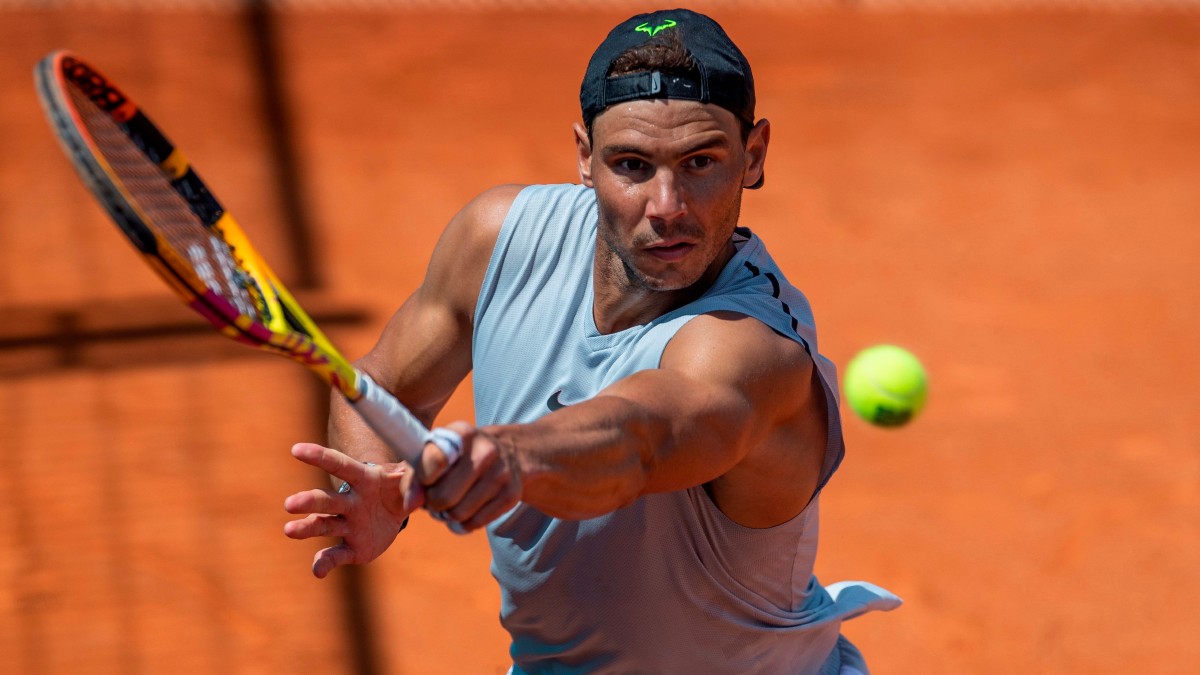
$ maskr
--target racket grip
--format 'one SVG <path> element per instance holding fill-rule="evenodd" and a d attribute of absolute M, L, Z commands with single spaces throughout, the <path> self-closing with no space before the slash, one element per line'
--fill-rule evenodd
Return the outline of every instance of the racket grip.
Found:
<path fill-rule="evenodd" d="M 352 407 L 386 444 L 411 465 L 418 465 L 424 445 L 429 439 L 430 434 L 423 424 L 388 391 L 374 382 L 367 374 L 359 372 L 358 387 L 361 397 L 356 401 L 349 401 Z"/>

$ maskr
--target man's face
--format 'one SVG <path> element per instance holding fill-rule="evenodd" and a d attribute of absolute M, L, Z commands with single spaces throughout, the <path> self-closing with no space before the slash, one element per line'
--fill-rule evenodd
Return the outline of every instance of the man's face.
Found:
<path fill-rule="evenodd" d="M 738 118 L 719 106 L 684 100 L 656 99 L 635 101 L 614 106 L 594 118 L 590 144 L 581 126 L 576 128 L 581 180 L 596 191 L 599 213 L 598 255 L 602 267 L 624 275 L 629 283 L 650 290 L 668 291 L 684 289 L 698 282 L 716 265 L 723 265 L 733 230 L 738 222 L 742 187 L 756 181 L 765 158 L 767 123 L 759 122 L 743 146 Z"/>

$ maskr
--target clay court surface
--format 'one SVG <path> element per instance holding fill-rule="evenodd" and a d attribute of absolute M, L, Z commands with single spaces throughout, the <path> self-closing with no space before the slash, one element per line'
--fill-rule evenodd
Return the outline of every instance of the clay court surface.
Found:
<path fill-rule="evenodd" d="M 294 9 L 275 13 L 276 77 L 264 83 L 251 21 L 231 5 L 170 11 L 97 8 L 96 3 L 53 10 L 0 9 L 0 669 L 15 673 L 503 673 L 508 664 L 484 536 L 454 537 L 421 514 L 388 555 L 358 572 L 315 581 L 307 569 L 316 545 L 284 538 L 282 498 L 321 479 L 287 455 L 292 441 L 322 439 L 322 394 L 313 377 L 290 364 L 225 344 L 180 309 L 116 234 L 76 179 L 41 118 L 31 83 L 31 66 L 51 48 L 68 47 L 90 58 L 129 91 L 172 136 L 347 353 L 362 354 L 396 305 L 415 288 L 441 226 L 470 197 L 495 183 L 575 181 L 569 125 L 576 120 L 578 83 L 591 49 L 628 10 Z M 1200 673 L 1200 394 L 1200 186 L 1200 12 L 1176 11 L 785 9 L 771 2 L 768 9 L 713 9 L 756 66 L 760 113 L 775 124 L 765 190 L 746 196 L 743 215 L 814 304 L 825 354 L 842 365 L 860 348 L 885 341 L 905 345 L 926 361 L 932 384 L 929 407 L 916 423 L 898 432 L 847 421 L 848 457 L 823 498 L 821 580 L 870 579 L 906 599 L 899 611 L 852 620 L 844 628 L 880 673 Z M 285 137 L 274 134 L 262 93 L 281 95 Z M 470 419 L 469 387 L 443 417 Z M 281 137 L 295 157 L 293 177 L 279 167 Z M 302 223 L 286 216 L 289 197 L 302 207 Z"/>

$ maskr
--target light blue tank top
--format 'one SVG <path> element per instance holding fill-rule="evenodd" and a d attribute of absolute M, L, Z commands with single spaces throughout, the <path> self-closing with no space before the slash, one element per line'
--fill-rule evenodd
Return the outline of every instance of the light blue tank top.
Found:
<path fill-rule="evenodd" d="M 840 621 L 871 609 L 891 609 L 900 601 L 885 590 L 860 582 L 839 585 L 832 594 L 812 574 L 817 545 L 818 497 L 793 519 L 774 528 L 750 529 L 732 522 L 714 505 L 702 486 L 686 490 L 648 495 L 610 514 L 581 521 L 556 520 L 522 503 L 487 527 L 493 554 L 492 570 L 502 592 L 501 622 L 511 635 L 514 673 L 751 673 L 815 673 L 835 671 Z M 818 366 L 829 402 L 829 434 L 820 486 L 824 485 L 844 455 L 834 365 L 819 354 L 810 306 L 799 291 L 787 283 L 758 238 L 743 228 L 734 236 L 737 252 L 704 296 L 647 324 L 601 335 L 593 320 L 593 258 L 598 214 L 593 190 L 577 185 L 529 186 L 517 196 L 503 225 L 482 286 L 475 314 L 473 359 L 477 425 L 532 422 L 556 407 L 586 400 L 610 384 L 637 371 L 657 367 L 666 344 L 690 318 L 723 309 L 751 316 L 806 347 Z"/>

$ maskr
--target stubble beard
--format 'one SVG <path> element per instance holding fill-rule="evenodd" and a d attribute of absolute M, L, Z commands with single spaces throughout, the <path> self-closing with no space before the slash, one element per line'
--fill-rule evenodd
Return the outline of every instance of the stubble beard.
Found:
<path fill-rule="evenodd" d="M 615 258 L 621 262 L 621 270 L 616 270 L 612 264 L 604 264 L 602 269 L 609 270 L 605 273 L 626 288 L 632 290 L 664 292 L 682 290 L 690 287 L 700 281 L 728 242 L 740 219 L 741 189 L 736 192 L 724 212 L 716 220 L 722 224 L 720 235 L 715 239 L 708 238 L 703 227 L 696 223 L 687 221 L 671 225 L 666 233 L 644 234 L 636 235 L 628 248 L 622 245 L 603 205 L 598 203 L 598 227 L 600 236 L 608 250 L 610 259 Z M 663 234 L 672 237 L 683 236 L 699 242 L 709 248 L 704 253 L 705 265 L 693 274 L 673 282 L 650 277 L 635 266 L 635 251 L 639 251 L 661 238 Z"/>

